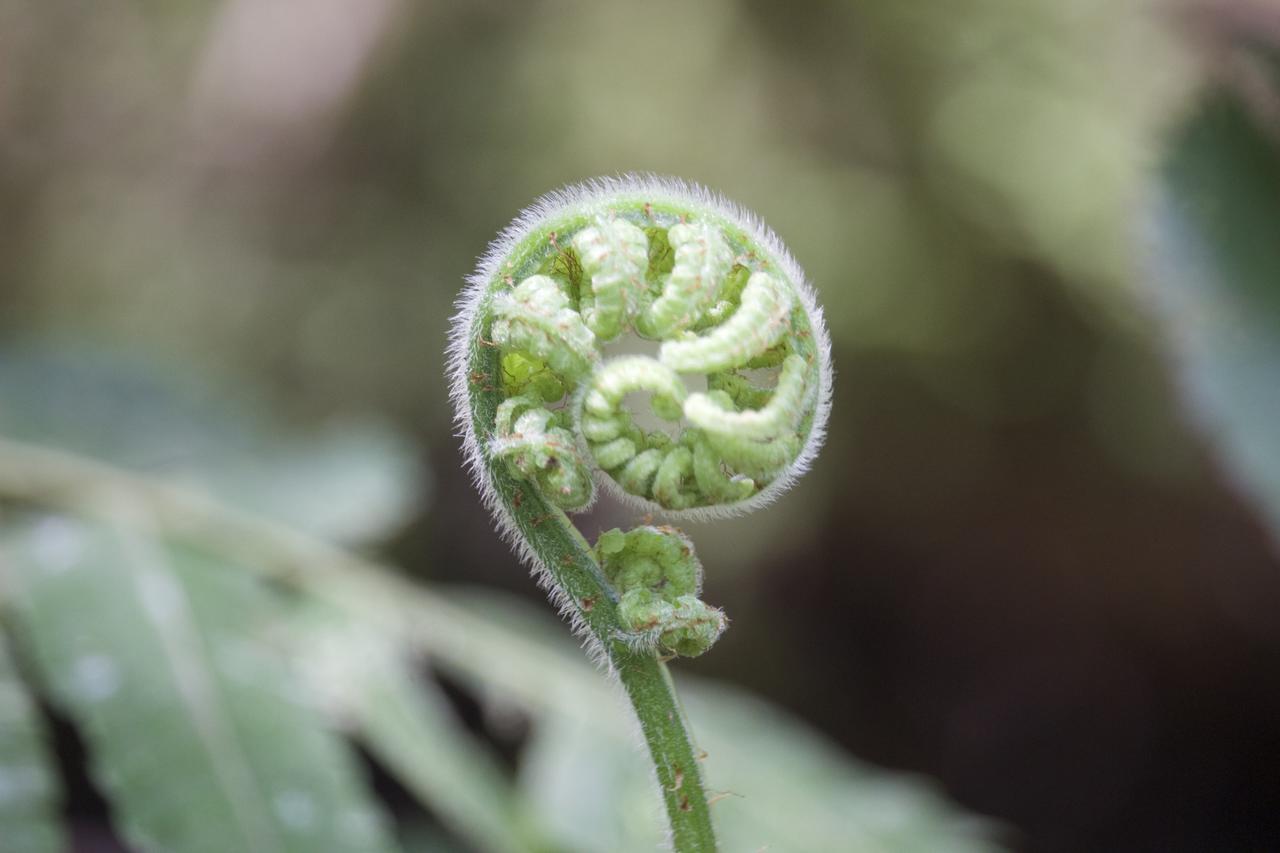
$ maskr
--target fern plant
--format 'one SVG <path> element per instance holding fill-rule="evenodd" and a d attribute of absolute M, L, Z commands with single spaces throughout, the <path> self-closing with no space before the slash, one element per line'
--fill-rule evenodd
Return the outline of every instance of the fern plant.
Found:
<path fill-rule="evenodd" d="M 830 402 L 832 373 L 824 321 L 804 274 L 778 239 L 758 219 L 700 187 L 652 177 L 597 180 L 547 195 L 523 213 L 490 245 L 460 302 L 449 349 L 453 396 L 468 464 L 501 532 L 516 548 L 595 655 L 618 678 L 631 701 L 650 752 L 677 851 L 713 850 L 715 843 L 699 761 L 664 663 L 673 656 L 699 656 L 711 647 L 728 624 L 724 612 L 701 601 L 702 569 L 690 540 L 675 528 L 645 524 L 629 531 L 609 530 L 590 545 L 566 515 L 592 506 L 597 484 L 633 507 L 669 517 L 711 518 L 745 512 L 773 501 L 809 466 L 821 443 Z M 648 398 L 648 413 L 633 409 L 639 398 Z"/>

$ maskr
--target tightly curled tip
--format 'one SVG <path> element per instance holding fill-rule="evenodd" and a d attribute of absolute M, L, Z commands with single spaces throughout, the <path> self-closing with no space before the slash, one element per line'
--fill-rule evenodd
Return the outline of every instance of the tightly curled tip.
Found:
<path fill-rule="evenodd" d="M 492 336 L 495 342 L 510 350 L 545 362 L 551 370 L 572 381 L 584 376 L 599 358 L 594 335 L 571 305 L 568 297 L 560 283 L 546 275 L 532 275 L 524 280 L 509 293 L 503 292 L 494 296 L 492 308 L 494 317 Z"/>
<path fill-rule="evenodd" d="M 591 504 L 597 483 L 646 510 L 677 516 L 726 515 L 758 507 L 781 495 L 810 463 L 823 437 L 830 396 L 829 346 L 821 314 L 801 271 L 779 241 L 757 219 L 700 188 L 649 179 L 603 180 L 549 196 L 520 217 L 491 248 L 465 295 L 451 345 L 453 388 L 470 460 L 502 526 L 567 597 L 558 568 L 588 547 L 575 532 L 550 552 L 535 541 L 549 527 L 572 527 L 561 511 L 580 511 Z M 724 613 L 700 601 L 701 568 L 686 537 L 668 528 L 645 527 L 603 534 L 592 553 L 614 590 L 608 607 L 576 607 L 603 645 L 620 638 L 630 645 L 690 656 L 705 652 L 725 628 Z M 607 610 L 607 631 L 595 625 Z"/>
<path fill-rule="evenodd" d="M 715 302 L 734 260 L 733 255 L 720 229 L 705 222 L 676 224 L 667 231 L 668 242 L 674 251 L 674 267 L 661 285 L 661 295 L 643 312 L 637 327 L 639 332 L 649 338 L 664 339 L 695 324 Z"/>
<path fill-rule="evenodd" d="M 573 434 L 562 425 L 557 415 L 542 407 L 540 398 L 526 396 L 507 399 L 496 410 L 494 435 L 489 445 L 492 458 L 506 462 L 513 474 L 533 481 L 551 503 L 563 509 L 580 509 L 590 504 L 594 494 L 590 470 L 578 453 Z"/>
<path fill-rule="evenodd" d="M 722 611 L 706 604 L 698 598 L 702 577 L 702 568 L 688 539 L 675 529 L 644 526 L 626 532 L 616 529 L 602 533 L 596 545 L 597 558 L 606 576 L 620 597 L 619 616 L 632 642 L 653 647 L 665 652 L 690 657 L 697 656 L 708 650 L 724 631 L 727 621 Z"/>
<path fill-rule="evenodd" d="M 580 231 L 572 238 L 572 245 L 580 257 L 582 266 L 590 278 L 589 285 L 581 291 L 581 312 L 586 325 L 603 341 L 613 339 L 623 332 L 625 326 L 634 316 L 646 289 L 644 276 L 648 261 L 648 242 L 643 230 L 624 219 L 597 217 L 596 222 Z"/>
<path fill-rule="evenodd" d="M 536 453 L 527 437 L 494 436 L 493 450 L 539 488 L 555 483 L 549 500 L 566 509 L 581 505 L 581 467 L 593 466 L 617 492 L 647 507 L 675 513 L 730 511 L 769 499 L 791 481 L 815 450 L 826 416 L 828 377 L 826 336 L 816 307 L 790 257 L 746 215 L 709 203 L 705 192 L 673 199 L 669 190 L 651 196 L 603 183 L 592 196 L 547 211 L 495 260 L 493 277 L 476 283 L 489 295 L 474 322 L 499 346 L 500 388 L 507 397 L 531 397 L 557 413 L 538 434 L 557 443 L 547 452 Z M 658 342 L 657 355 L 605 356 L 602 347 L 628 333 Z M 658 423 L 643 424 L 630 407 L 644 396 Z M 690 391 L 685 381 L 704 376 L 708 391 Z"/>
<path fill-rule="evenodd" d="M 479 309 L 473 321 L 500 349 L 501 391 L 506 397 L 533 397 L 557 413 L 545 429 L 491 436 L 493 450 L 538 487 L 554 483 L 558 492 L 547 497 L 564 509 L 582 505 L 581 468 L 595 467 L 614 490 L 646 507 L 674 513 L 732 511 L 766 501 L 785 488 L 813 454 L 823 431 L 830 381 L 825 330 L 802 276 L 775 240 L 741 212 L 711 203 L 706 193 L 675 193 L 669 188 L 642 184 L 635 189 L 604 183 L 580 199 L 557 198 L 558 208 L 544 210 L 494 259 L 489 278 L 477 280 Z M 656 354 L 607 356 L 601 347 L 628 334 L 657 342 Z M 660 426 L 637 418 L 630 407 L 643 396 Z M 530 435 L 556 442 L 547 452 L 535 453 Z M 706 391 L 691 391 L 686 382 L 705 376 Z"/>
<path fill-rule="evenodd" d="M 777 278 L 766 272 L 752 273 L 743 291 L 735 311 L 718 326 L 701 336 L 681 338 L 664 342 L 660 350 L 659 360 L 673 369 L 682 372 L 710 373 L 744 367 L 753 359 L 764 355 L 790 332 L 790 313 L 793 303 L 790 293 Z"/>

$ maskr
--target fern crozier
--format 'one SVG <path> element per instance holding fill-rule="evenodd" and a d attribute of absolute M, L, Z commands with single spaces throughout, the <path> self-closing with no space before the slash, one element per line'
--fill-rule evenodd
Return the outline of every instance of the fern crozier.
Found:
<path fill-rule="evenodd" d="M 714 849 L 696 760 L 658 656 L 697 656 L 707 651 L 727 626 L 723 612 L 701 601 L 702 570 L 689 539 L 676 529 L 648 524 L 630 531 L 610 530 L 590 546 L 564 514 L 591 506 L 597 484 L 626 503 L 667 518 L 730 516 L 774 501 L 809 467 L 822 441 L 832 394 L 828 335 L 811 287 L 783 244 L 756 217 L 701 187 L 670 179 L 643 176 L 596 180 L 551 193 L 527 208 L 490 246 L 460 299 L 448 346 L 451 389 L 468 468 L 502 531 L 594 652 L 623 681 L 649 743 L 678 850 Z"/>

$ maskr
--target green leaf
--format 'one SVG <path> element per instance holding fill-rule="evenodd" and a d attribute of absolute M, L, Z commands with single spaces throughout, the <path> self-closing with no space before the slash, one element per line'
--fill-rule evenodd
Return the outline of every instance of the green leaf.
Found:
<path fill-rule="evenodd" d="M 776 853 L 824 850 L 861 851 L 986 851 L 998 849 L 988 837 L 985 824 L 956 810 L 922 781 L 860 766 L 833 744 L 779 710 L 740 691 L 681 681 L 680 691 L 706 757 L 702 763 L 719 840 L 724 850 L 766 850 Z M 643 777 L 644 758 L 626 738 L 615 737 L 581 719 L 548 715 L 539 720 L 522 768 L 522 789 L 548 820 L 562 842 L 574 851 L 642 851 L 655 849 L 652 815 L 661 805 Z"/>
<path fill-rule="evenodd" d="M 386 425 L 372 420 L 333 421 L 313 430 L 288 429 L 271 417 L 268 405 L 241 392 L 228 393 L 203 378 L 170 365 L 138 361 L 91 348 L 49 350 L 33 344 L 0 349 L 0 434 L 85 455 L 208 493 L 220 501 L 341 543 L 369 541 L 406 520 L 424 496 L 423 468 L 410 443 Z"/>
<path fill-rule="evenodd" d="M 700 682 L 681 688 L 689 716 L 702 735 L 708 788 L 722 797 L 713 808 L 726 850 L 766 848 L 770 851 L 854 850 L 970 853 L 995 850 L 990 823 L 956 809 L 923 777 L 911 777 L 861 764 L 825 737 L 777 707 L 737 689 Z"/>
<path fill-rule="evenodd" d="M 4 634 L 0 634 L 0 838 L 7 853 L 55 853 L 66 849 L 67 844 L 58 819 L 58 801 L 61 796 L 61 783 L 48 751 L 44 726 L 34 702 L 11 657 Z"/>
<path fill-rule="evenodd" d="M 1198 423 L 1217 445 L 1228 473 L 1253 497 L 1280 542 L 1280 147 L 1238 101 L 1220 93 L 1211 98 L 1174 139 L 1145 221 L 1150 233 L 1151 301 L 1166 330 L 1166 340 L 1178 368 L 1181 389 Z"/>
<path fill-rule="evenodd" d="M 520 770 L 521 789 L 525 797 L 543 814 L 554 834 L 568 850 L 586 853 L 603 849 L 623 853 L 658 850 L 661 839 L 652 817 L 663 806 L 650 782 L 644 755 L 622 738 L 613 737 L 585 720 L 563 715 L 547 714 L 535 721 L 533 740 L 526 746 Z M 722 821 L 716 820 L 720 843 L 724 845 Z"/>
<path fill-rule="evenodd" d="M 530 817 L 515 800 L 514 787 L 482 744 L 465 732 L 437 688 L 413 678 L 412 672 L 383 669 L 361 683 L 363 698 L 357 734 L 372 752 L 399 780 L 457 832 L 485 850 L 519 853 L 548 848 L 536 841 Z"/>
<path fill-rule="evenodd" d="M 436 683 L 415 673 L 390 641 L 339 613 L 314 610 L 299 619 L 298 635 L 305 648 L 298 650 L 314 692 L 326 696 L 333 711 L 391 774 L 457 833 L 484 850 L 517 853 L 547 848 L 538 838 L 533 818 L 516 799 L 514 788 L 489 748 L 466 730 Z"/>
<path fill-rule="evenodd" d="M 265 588 L 256 579 L 197 552 L 160 543 L 131 530 L 49 516 L 17 531 L 6 543 L 16 585 L 17 621 L 52 700 L 80 727 L 91 751 L 91 769 L 109 800 L 120 832 L 139 849 L 183 853 L 250 851 L 254 853 L 374 853 L 392 850 L 382 816 L 369 802 L 348 748 L 322 725 L 321 717 L 269 640 L 276 626 Z"/>
<path fill-rule="evenodd" d="M 723 850 L 816 851 L 982 851 L 999 849 L 990 839 L 990 825 L 951 804 L 926 781 L 865 766 L 814 730 L 770 704 L 741 691 L 681 677 L 678 691 L 706 759 L 699 763 L 713 803 L 711 811 Z M 661 843 L 652 818 L 660 807 L 633 730 L 621 722 L 617 692 L 600 688 L 597 677 L 547 614 L 510 597 L 477 590 L 456 590 L 450 598 L 462 608 L 453 618 L 455 631 L 470 614 L 463 641 L 450 646 L 436 638 L 451 672 L 482 694 L 521 702 L 534 719 L 533 735 L 520 764 L 519 787 L 561 846 L 574 851 L 648 851 Z"/>

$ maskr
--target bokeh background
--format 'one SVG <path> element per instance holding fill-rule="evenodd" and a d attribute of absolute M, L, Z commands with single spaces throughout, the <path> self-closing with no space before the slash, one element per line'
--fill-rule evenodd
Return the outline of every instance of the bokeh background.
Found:
<path fill-rule="evenodd" d="M 1280 626 L 1280 568 L 1255 520 L 1183 417 L 1139 290 L 1142 238 L 1133 215 L 1170 129 L 1190 106 L 1212 63 L 1199 31 L 1173 2 L 970 0 L 964 3 L 713 0 L 686 2 L 226 0 L 201 4 L 0 0 L 0 333 L 8 353 L 51 353 L 73 365 L 116 361 L 157 366 L 191 384 L 265 399 L 277 419 L 306 427 L 372 417 L 409 442 L 432 493 L 377 549 L 424 582 L 490 586 L 536 602 L 542 595 L 498 538 L 459 466 L 441 359 L 455 294 L 490 237 L 539 193 L 596 175 L 646 170 L 702 182 L 761 214 L 787 242 L 816 285 L 832 331 L 837 379 L 830 439 L 815 470 L 778 505 L 747 518 L 689 527 L 707 569 L 706 599 L 727 608 L 734 625 L 713 653 L 679 668 L 742 686 L 801 716 L 865 761 L 935 777 L 956 803 L 1002 822 L 1006 843 L 1023 850 L 1267 850 L 1280 846 Z M 605 506 L 585 522 L 588 532 L 634 521 L 628 512 Z M 82 790 L 70 806 L 90 816 L 101 806 Z"/>

